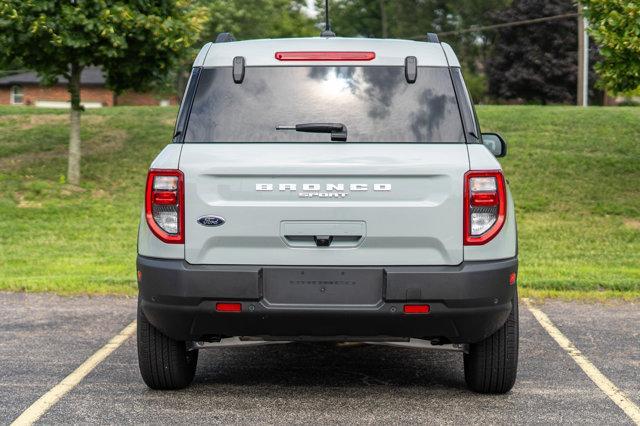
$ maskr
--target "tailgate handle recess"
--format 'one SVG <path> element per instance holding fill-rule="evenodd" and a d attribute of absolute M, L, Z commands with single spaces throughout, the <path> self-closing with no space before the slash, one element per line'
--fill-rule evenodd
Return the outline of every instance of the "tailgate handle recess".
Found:
<path fill-rule="evenodd" d="M 284 238 L 289 245 L 293 247 L 304 247 L 308 248 L 315 247 L 322 247 L 345 248 L 358 246 L 363 238 L 363 235 L 351 235 L 347 236 L 329 235 L 285 235 Z"/>
<path fill-rule="evenodd" d="M 333 248 L 356 248 L 362 244 L 366 236 L 366 223 L 363 221 L 283 221 L 281 224 L 280 234 L 284 243 L 290 247 L 297 248 L 312 249 Z"/>

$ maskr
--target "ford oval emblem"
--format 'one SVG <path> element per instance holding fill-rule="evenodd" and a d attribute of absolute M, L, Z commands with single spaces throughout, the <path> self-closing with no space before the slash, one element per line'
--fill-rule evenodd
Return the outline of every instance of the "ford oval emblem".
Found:
<path fill-rule="evenodd" d="M 218 216 L 210 215 L 206 215 L 208 216 L 203 216 L 198 219 L 197 222 L 202 225 L 204 226 L 211 227 L 215 227 L 223 225 L 225 222 L 224 218 Z"/>

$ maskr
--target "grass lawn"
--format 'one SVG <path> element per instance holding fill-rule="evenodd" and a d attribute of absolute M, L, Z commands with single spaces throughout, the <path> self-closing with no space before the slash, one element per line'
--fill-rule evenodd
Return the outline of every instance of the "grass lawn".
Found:
<path fill-rule="evenodd" d="M 83 116 L 83 182 L 81 190 L 65 185 L 68 121 L 66 111 L 0 106 L 0 218 L 0 290 L 19 291 L 52 291 L 65 294 L 81 293 L 135 295 L 136 236 L 146 172 L 149 163 L 170 139 L 176 112 L 174 108 L 146 107 L 122 107 L 88 111 Z M 483 130 L 501 132 L 509 142 L 509 155 L 502 160 L 516 201 L 520 242 L 520 294 L 532 296 L 558 296 L 602 299 L 612 297 L 639 298 L 640 291 L 640 108 L 508 107 L 489 106 L 478 109 Z"/>

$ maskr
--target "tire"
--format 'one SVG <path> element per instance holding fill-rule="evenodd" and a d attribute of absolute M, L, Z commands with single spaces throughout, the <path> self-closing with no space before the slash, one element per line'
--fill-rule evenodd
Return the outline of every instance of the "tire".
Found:
<path fill-rule="evenodd" d="M 137 320 L 137 343 L 139 367 L 143 380 L 149 388 L 160 390 L 172 390 L 185 388 L 191 383 L 194 377 L 198 358 L 198 350 L 187 351 L 186 343 L 182 341 L 177 341 L 163 334 L 148 321 L 138 303 Z"/>
<path fill-rule="evenodd" d="M 505 324 L 493 334 L 482 341 L 470 345 L 469 353 L 464 355 L 465 380 L 468 388 L 476 392 L 487 394 L 502 394 L 511 390 L 516 381 L 518 357 L 519 323 L 517 291 L 512 302 L 512 309 Z"/>

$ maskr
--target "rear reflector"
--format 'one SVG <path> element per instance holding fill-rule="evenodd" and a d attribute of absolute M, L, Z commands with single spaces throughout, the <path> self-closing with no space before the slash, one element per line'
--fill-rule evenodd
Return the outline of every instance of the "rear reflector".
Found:
<path fill-rule="evenodd" d="M 509 284 L 512 285 L 516 283 L 517 276 L 515 272 L 512 272 L 510 275 L 509 280 Z"/>
<path fill-rule="evenodd" d="M 221 312 L 241 312 L 243 306 L 239 303 L 217 303 L 216 306 L 216 311 Z"/>
<path fill-rule="evenodd" d="M 299 52 L 276 52 L 275 58 L 280 61 L 370 61 L 376 58 L 375 52 L 305 52 L 297 51 Z"/>
<path fill-rule="evenodd" d="M 429 313 L 430 309 L 430 306 L 426 304 L 421 304 L 423 305 L 404 305 L 403 312 L 409 314 L 424 314 Z"/>
<path fill-rule="evenodd" d="M 177 193 L 174 191 L 154 191 L 152 196 L 153 198 L 153 204 L 164 205 L 173 205 L 177 204 Z"/>
<path fill-rule="evenodd" d="M 496 193 L 471 193 L 471 206 L 494 206 L 498 204 L 498 198 Z"/>

